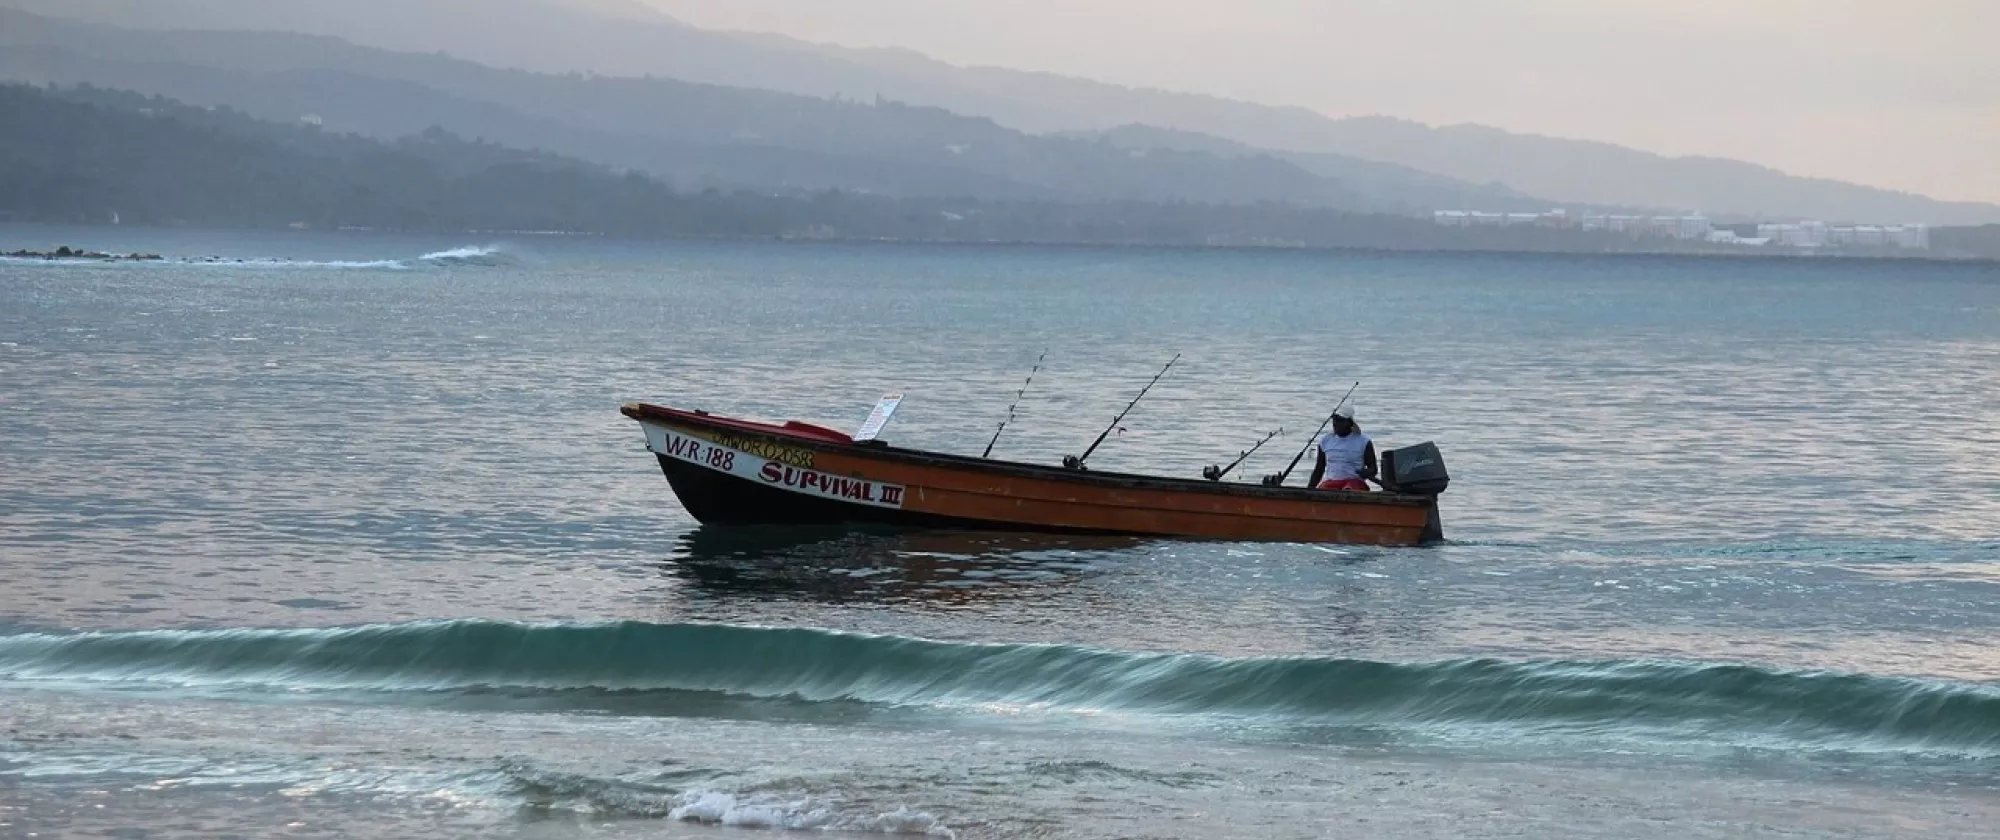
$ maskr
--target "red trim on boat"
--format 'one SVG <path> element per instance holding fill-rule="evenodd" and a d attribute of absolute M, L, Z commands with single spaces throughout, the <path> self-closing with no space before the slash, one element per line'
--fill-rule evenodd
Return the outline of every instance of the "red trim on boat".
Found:
<path fill-rule="evenodd" d="M 625 407 L 622 412 L 634 419 L 650 417 L 662 419 L 676 419 L 749 432 L 778 435 L 826 443 L 853 444 L 854 440 L 850 435 L 828 428 L 795 420 L 787 421 L 781 425 L 725 417 L 701 412 L 687 411 L 651 404 L 639 404 Z"/>

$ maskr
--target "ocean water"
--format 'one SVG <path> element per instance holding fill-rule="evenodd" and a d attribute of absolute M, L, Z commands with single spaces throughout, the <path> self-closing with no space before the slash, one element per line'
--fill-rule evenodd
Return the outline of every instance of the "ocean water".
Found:
<path fill-rule="evenodd" d="M 709 837 L 930 835 L 965 838 L 1650 837 L 1996 837 L 2000 801 L 2000 268 L 1906 262 L 704 242 L 0 227 L 0 249 L 71 246 L 172 256 L 166 263 L 0 263 L 0 837 Z M 995 455 L 1050 464 L 1082 450 L 1171 355 L 1184 357 L 1091 459 L 1095 467 L 1193 476 L 1284 427 L 1236 476 L 1281 471 L 1330 404 L 1355 383 L 1361 425 L 1385 446 L 1435 440 L 1454 474 L 1442 508 L 1449 545 L 1417 550 L 963 533 L 844 534 L 703 529 L 681 510 L 620 404 L 634 400 L 854 428 L 884 391 L 908 395 L 886 436 L 904 445 L 979 453 L 1040 354 L 1047 352 Z"/>

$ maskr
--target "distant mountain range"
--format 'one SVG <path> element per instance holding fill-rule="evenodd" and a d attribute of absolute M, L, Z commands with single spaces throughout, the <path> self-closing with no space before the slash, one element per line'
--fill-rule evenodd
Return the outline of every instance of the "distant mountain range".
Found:
<path fill-rule="evenodd" d="M 0 6 L 141 28 L 287 31 L 330 36 L 385 50 L 449 55 L 480 64 L 546 73 L 665 78 L 737 89 L 700 88 L 712 103 L 761 91 L 796 95 L 757 106 L 797 114 L 784 133 L 740 132 L 725 141 L 662 133 L 661 125 L 704 121 L 717 111 L 680 115 L 662 110 L 685 100 L 638 85 L 564 88 L 525 74 L 510 77 L 551 97 L 535 107 L 499 95 L 500 75 L 474 81 L 471 65 L 421 65 L 419 56 L 331 58 L 330 42 L 224 39 L 219 35 L 149 35 L 150 47 L 106 55 L 98 34 L 7 46 L 68 49 L 64 73 L 113 72 L 78 64 L 77 57 L 135 65 L 180 65 L 271 75 L 317 69 L 425 87 L 471 104 L 501 105 L 520 117 L 558 123 L 611 145 L 657 136 L 693 144 L 680 159 L 734 160 L 739 169 L 715 168 L 721 181 L 773 166 L 804 186 L 865 169 L 868 183 L 895 190 L 963 189 L 1174 200 L 1265 200 L 1359 209 L 1506 209 L 1551 203 L 1704 212 L 1723 218 L 1821 218 L 1829 221 L 2000 223 L 2000 205 L 1953 202 L 1834 181 L 1789 176 L 1767 167 L 1710 158 L 1670 158 L 1603 143 L 1521 135 L 1478 126 L 1433 127 L 1384 117 L 1334 119 L 1300 108 L 1271 107 L 1213 97 L 1129 88 L 1048 74 L 947 65 L 908 51 L 832 48 L 775 36 L 700 30 L 625 0 L 2 0 Z M 861 114 L 856 104 L 813 105 L 836 96 L 934 106 L 950 114 L 897 106 L 899 122 Z M 1133 164 L 1080 151 L 1098 131 Z M 933 141 L 976 124 L 991 132 L 976 143 Z M 740 151 L 749 146 L 786 149 L 785 163 Z M 590 101 L 601 108 L 644 108 L 613 120 L 602 109 L 578 119 Z M 648 163 L 678 179 L 709 165 L 664 167 Z M 907 134 L 904 125 L 927 123 L 928 133 Z M 643 118 L 655 126 L 642 134 L 631 124 Z M 17 17 L 0 23 L 0 32 L 22 26 Z M 568 113 L 546 102 L 570 100 Z M 989 154 L 968 166 L 965 154 Z"/>
<path fill-rule="evenodd" d="M 1094 137 L 1032 135 L 934 108 L 828 99 L 653 78 L 608 78 L 498 70 L 462 60 L 358 47 L 336 39 L 287 33 L 125 30 L 0 10 L 0 79 L 41 84 L 90 84 L 162 95 L 201 105 L 229 105 L 266 119 L 292 122 L 309 116 L 328 129 L 394 139 L 436 125 L 461 134 L 646 171 L 686 187 L 747 187 L 779 191 L 842 188 L 909 196 L 967 196 L 998 199 L 1179 201 L 1217 203 L 1273 202 L 1365 212 L 1423 212 L 1432 198 L 1452 202 L 1542 204 L 1498 190 L 1358 160 L 1346 161 L 1364 188 L 1355 189 L 1333 165 L 1325 175 L 1273 156 L 1170 148 L 1139 148 Z"/>
<path fill-rule="evenodd" d="M 568 233 L 643 237 L 676 236 L 1091 244 L 1357 247 L 1434 250 L 1650 251 L 1677 246 L 1606 233 L 1552 228 L 1448 228 L 1405 215 L 1359 214 L 1268 203 L 1245 205 L 1132 202 L 997 201 L 968 198 L 897 198 L 838 190 L 799 194 L 676 190 L 651 178 L 565 157 L 464 138 L 436 128 L 391 141 L 327 131 L 310 123 L 260 121 L 232 108 L 207 108 L 95 86 L 66 88 L 0 84 L 0 193 L 0 222 L 338 228 L 501 234 Z M 59 243 L 35 242 L 41 253 L 62 257 Z"/>

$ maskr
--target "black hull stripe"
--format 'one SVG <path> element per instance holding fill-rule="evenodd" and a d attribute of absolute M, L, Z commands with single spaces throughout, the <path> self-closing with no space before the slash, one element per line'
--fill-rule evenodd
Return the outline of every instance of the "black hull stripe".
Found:
<path fill-rule="evenodd" d="M 852 525 L 879 525 L 914 528 L 1001 531 L 1029 531 L 1047 533 L 1146 536 L 1156 535 L 1034 525 L 954 517 L 850 503 L 767 486 L 655 453 L 667 480 L 689 514 L 705 525 L 731 526 Z"/>

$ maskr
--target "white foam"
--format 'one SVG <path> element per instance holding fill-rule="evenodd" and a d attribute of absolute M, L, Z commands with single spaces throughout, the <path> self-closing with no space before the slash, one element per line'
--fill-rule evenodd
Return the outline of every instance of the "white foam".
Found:
<path fill-rule="evenodd" d="M 475 259 L 493 256 L 501 253 L 497 247 L 462 246 L 444 251 L 431 253 L 423 255 L 419 259 L 426 261 L 442 261 Z"/>
<path fill-rule="evenodd" d="M 383 270 L 406 270 L 411 267 L 404 261 L 397 260 L 339 261 L 298 261 L 282 259 L 249 259 L 232 261 L 222 260 L 218 261 L 196 260 L 188 261 L 195 264 L 222 266 L 297 268 L 317 268 Z"/>
<path fill-rule="evenodd" d="M 259 269 L 270 268 L 310 268 L 376 270 L 408 270 L 411 266 L 403 260 L 329 261 L 295 260 L 275 258 L 181 258 L 146 264 L 190 265 L 220 268 Z"/>
<path fill-rule="evenodd" d="M 788 806 L 742 801 L 732 794 L 709 791 L 692 791 L 682 796 L 682 804 L 670 810 L 669 817 L 675 820 L 749 828 L 803 829 L 823 827 L 827 817 L 824 811 L 806 809 L 803 802 Z"/>
<path fill-rule="evenodd" d="M 464 246 L 423 255 L 416 260 L 420 263 L 435 266 L 461 266 L 495 267 L 510 265 L 515 262 L 515 258 L 504 247 L 497 245 L 487 246 Z"/>
<path fill-rule="evenodd" d="M 410 266 L 402 260 L 376 260 L 374 261 L 336 261 L 293 263 L 273 263 L 279 265 L 297 265 L 311 267 L 370 269 L 407 270 Z"/>
<path fill-rule="evenodd" d="M 877 815 L 853 828 L 896 834 L 919 834 L 949 837 L 954 836 L 950 829 L 944 827 L 936 817 L 928 813 L 910 810 L 907 806 L 899 806 L 897 810 Z"/>
<path fill-rule="evenodd" d="M 841 814 L 806 800 L 788 802 L 753 800 L 724 792 L 697 790 L 681 794 L 681 803 L 668 812 L 669 819 L 741 828 L 758 828 L 782 830 L 819 830 L 921 835 L 950 838 L 956 835 L 933 815 L 901 806 L 892 811 L 862 816 Z"/>

